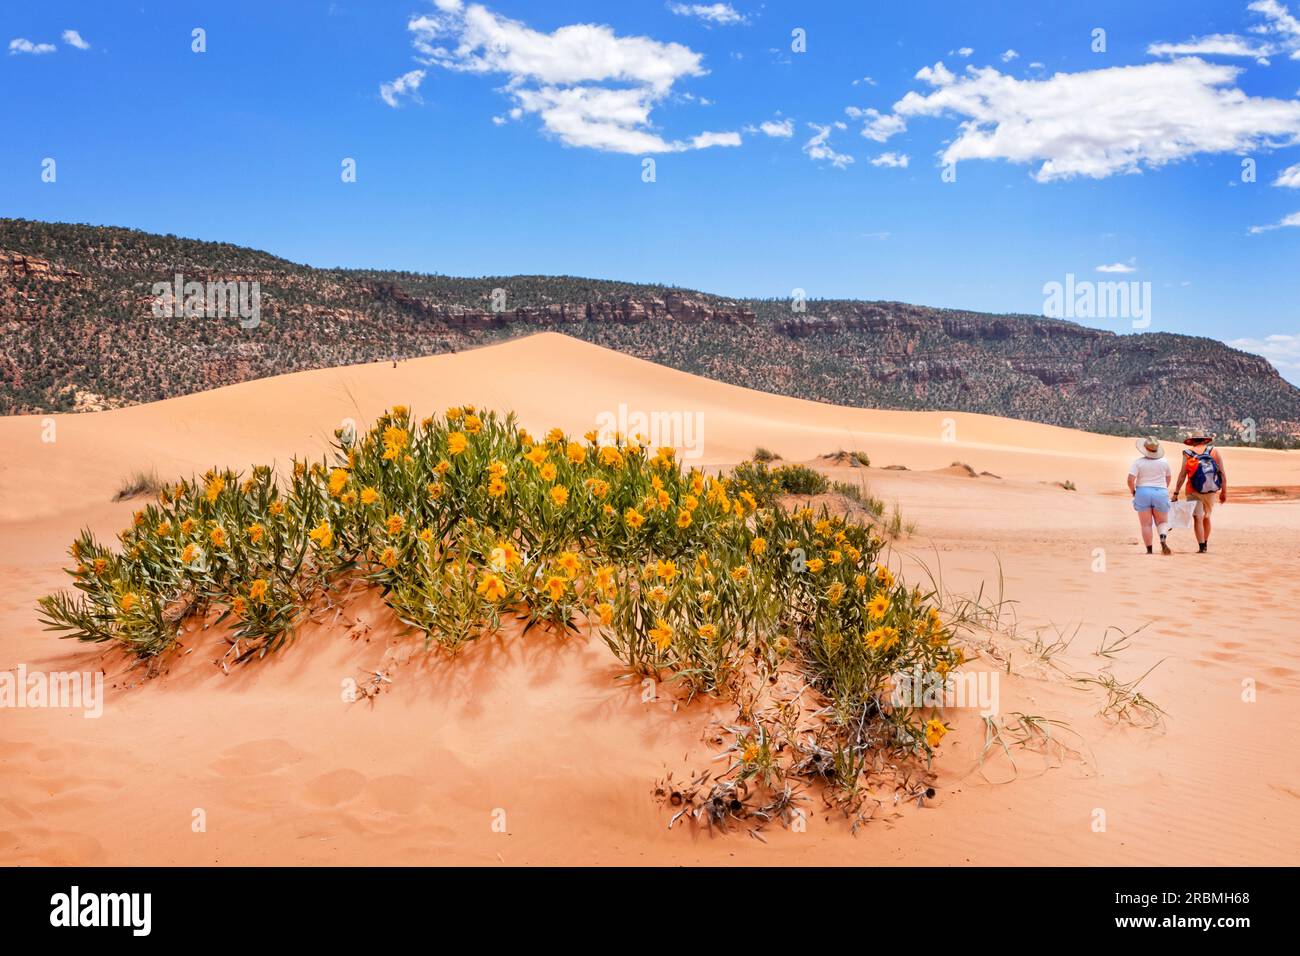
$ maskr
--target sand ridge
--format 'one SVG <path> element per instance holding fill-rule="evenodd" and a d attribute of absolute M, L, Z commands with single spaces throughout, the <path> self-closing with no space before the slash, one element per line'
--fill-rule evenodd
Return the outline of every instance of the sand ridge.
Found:
<path fill-rule="evenodd" d="M 1300 696 L 1300 653 L 1291 612 L 1300 597 L 1300 501 L 1262 496 L 1218 510 L 1211 554 L 1195 555 L 1189 532 L 1174 532 L 1174 557 L 1146 556 L 1136 544 L 1136 523 L 1122 492 L 1132 441 L 971 414 L 850 409 L 753 392 L 676 372 L 550 333 L 452 356 L 298 373 L 144 406 L 80 416 L 55 416 L 55 441 L 41 442 L 41 417 L 0 418 L 0 668 L 108 671 L 107 706 L 99 721 L 52 709 L 0 710 L 0 859 L 9 864 L 254 863 L 652 863 L 956 864 L 971 863 L 1289 863 L 1300 849 L 1300 744 L 1280 733 Z M 600 413 L 626 408 L 701 413 L 703 463 L 730 465 L 764 445 L 797 462 L 842 449 L 867 451 L 874 467 L 826 469 L 898 507 L 917 529 L 895 545 L 891 561 L 922 586 L 935 573 L 953 595 L 1003 587 L 1006 617 L 971 670 L 1013 669 L 1000 680 L 1000 716 L 1041 715 L 1061 722 L 1057 746 L 985 750 L 985 723 L 973 709 L 950 710 L 935 806 L 894 805 L 884 792 L 878 817 L 855 837 L 812 796 L 807 832 L 768 829 L 766 842 L 673 829 L 651 793 L 656 778 L 708 767 L 716 708 L 703 701 L 675 710 L 671 693 L 644 703 L 596 639 L 502 634 L 450 661 L 425 655 L 370 596 L 305 629 L 283 653 L 227 674 L 212 663 L 220 649 L 216 631 L 195 627 L 164 675 L 149 681 L 112 651 L 56 640 L 36 623 L 35 597 L 66 584 L 64 549 L 83 525 L 110 539 L 139 503 L 109 501 L 126 473 L 151 466 L 162 476 L 318 454 L 344 417 L 364 424 L 393 402 L 427 412 L 465 401 L 517 411 L 526 427 L 587 431 Z M 1069 678 L 1108 672 L 1130 681 L 1155 666 L 1141 688 L 1168 713 L 1161 729 L 1134 727 L 1097 716 L 1106 694 Z M 1227 449 L 1232 481 L 1261 488 L 1300 485 L 1300 453 Z M 341 687 L 379 670 L 393 680 L 373 702 L 344 703 Z M 1095 653 L 1112 626 L 1136 635 L 1114 661 Z M 1046 660 L 1041 649 L 1064 636 L 1071 642 Z M 1001 476 L 970 478 L 953 461 Z"/>

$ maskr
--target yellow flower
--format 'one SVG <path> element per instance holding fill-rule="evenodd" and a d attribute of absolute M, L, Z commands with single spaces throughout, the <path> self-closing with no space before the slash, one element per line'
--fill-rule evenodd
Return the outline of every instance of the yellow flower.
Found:
<path fill-rule="evenodd" d="M 569 461 L 575 464 L 580 464 L 584 463 L 586 456 L 585 450 L 579 443 L 572 442 L 567 445 L 566 456 Z"/>
<path fill-rule="evenodd" d="M 498 498 L 503 497 L 508 489 L 507 483 L 501 477 L 492 477 L 489 481 L 487 489 L 489 497 L 494 498 Z"/>
<path fill-rule="evenodd" d="M 677 527 L 683 529 L 690 526 L 692 523 L 692 516 L 690 511 L 684 508 L 679 511 L 676 522 Z"/>
<path fill-rule="evenodd" d="M 571 579 L 576 577 L 580 569 L 580 562 L 578 556 L 572 552 L 563 552 L 557 560 L 557 564 L 567 575 Z"/>
<path fill-rule="evenodd" d="M 925 726 L 926 743 L 932 748 L 937 746 L 948 731 L 942 722 L 937 719 L 930 719 Z"/>
<path fill-rule="evenodd" d="M 183 563 L 188 564 L 194 561 L 199 553 L 196 545 L 192 543 L 186 545 L 181 554 L 181 559 Z M 96 573 L 100 573 L 102 570 L 101 564 L 103 559 L 96 559 L 95 564 Z"/>
<path fill-rule="evenodd" d="M 317 544 L 321 549 L 326 550 L 332 547 L 333 541 L 333 533 L 331 527 L 325 519 L 322 519 L 318 526 L 309 532 L 309 538 Z"/>
<path fill-rule="evenodd" d="M 557 469 L 553 463 L 547 462 L 540 467 L 539 472 L 542 479 L 549 482 L 554 481 L 557 475 Z"/>
<path fill-rule="evenodd" d="M 663 604 L 669 599 L 669 593 L 663 585 L 657 585 L 650 590 L 648 595 L 651 600 L 657 603 Z"/>
<path fill-rule="evenodd" d="M 349 473 L 344 469 L 340 468 L 336 468 L 331 471 L 329 479 L 329 492 L 332 497 L 337 497 L 341 494 L 349 479 Z"/>
<path fill-rule="evenodd" d="M 462 432 L 457 431 L 449 434 L 448 439 L 448 451 L 450 455 L 455 456 L 459 455 L 465 451 L 468 446 L 468 437 Z"/>
<path fill-rule="evenodd" d="M 212 475 L 207 482 L 205 492 L 206 500 L 210 503 L 214 503 L 225 486 L 225 479 L 219 475 Z"/>
<path fill-rule="evenodd" d="M 593 497 L 598 499 L 604 497 L 609 491 L 609 483 L 599 478 L 588 478 L 585 483 Z"/>
<path fill-rule="evenodd" d="M 418 539 L 426 544 L 431 544 L 434 539 L 434 534 L 431 528 L 423 528 L 418 534 Z"/>
<path fill-rule="evenodd" d="M 831 565 L 839 565 L 842 560 L 842 553 L 838 550 L 831 550 L 828 555 L 829 560 Z"/>
<path fill-rule="evenodd" d="M 483 426 L 481 420 L 478 416 L 470 414 L 465 417 L 464 426 L 465 431 L 472 435 L 477 434 L 481 431 Z"/>
<path fill-rule="evenodd" d="M 356 504 L 357 500 L 357 496 L 354 491 L 348 490 L 341 495 L 340 500 L 343 504 L 350 507 Z"/>
<path fill-rule="evenodd" d="M 608 467 L 621 467 L 623 463 L 623 455 L 614 446 L 602 446 L 599 451 L 598 458 L 601 465 Z"/>
<path fill-rule="evenodd" d="M 658 650 L 665 651 L 671 645 L 673 633 L 668 624 L 661 618 L 656 620 L 655 627 L 649 631 L 649 636 Z"/>
<path fill-rule="evenodd" d="M 458 421 L 466 414 L 462 408 L 453 406 L 447 409 L 445 415 L 446 419 L 450 422 Z"/>
<path fill-rule="evenodd" d="M 751 764 L 757 761 L 761 754 L 761 749 L 756 743 L 750 742 L 744 749 L 741 754 L 741 760 L 746 764 Z"/>
<path fill-rule="evenodd" d="M 628 508 L 625 513 L 624 518 L 628 526 L 634 529 L 640 528 L 645 522 L 646 518 L 634 508 Z"/>
<path fill-rule="evenodd" d="M 608 603 L 602 603 L 597 605 L 596 610 L 599 616 L 600 625 L 608 627 L 612 622 L 614 609 L 612 605 Z"/>
<path fill-rule="evenodd" d="M 239 620 L 244 618 L 246 611 L 246 600 L 241 596 L 236 596 L 232 599 L 230 607 L 232 615 Z"/>
<path fill-rule="evenodd" d="M 734 581 L 741 582 L 747 580 L 750 574 L 750 569 L 745 564 L 732 569 L 730 575 Z"/>
<path fill-rule="evenodd" d="M 405 526 L 405 519 L 399 514 L 393 514 L 388 517 L 386 524 L 386 528 L 389 535 L 396 535 L 400 533 Z"/>
<path fill-rule="evenodd" d="M 278 516 L 282 514 L 284 510 L 284 504 L 278 500 L 273 502 L 272 502 L 269 508 L 270 513 L 274 516 Z"/>
<path fill-rule="evenodd" d="M 186 518 L 181 522 L 180 531 L 184 534 L 188 534 L 192 532 L 195 526 L 194 520 L 190 518 Z"/>
<path fill-rule="evenodd" d="M 550 490 L 550 496 L 552 500 L 557 507 L 562 507 L 567 503 L 569 496 L 569 492 L 568 488 L 562 485 L 557 485 Z"/>
<path fill-rule="evenodd" d="M 260 602 L 264 601 L 268 592 L 269 584 L 265 579 L 259 578 L 250 583 L 249 596 L 252 600 Z"/>
<path fill-rule="evenodd" d="M 551 576 L 547 581 L 545 587 L 549 595 L 552 602 L 557 602 L 563 597 L 566 592 L 568 587 L 568 583 L 565 579 L 558 576 Z"/>
<path fill-rule="evenodd" d="M 138 603 L 138 598 L 136 594 L 130 592 L 123 594 L 119 602 L 119 606 L 123 612 L 130 612 Z"/>
<path fill-rule="evenodd" d="M 884 618 L 890 607 L 890 602 L 888 597 L 883 594 L 876 594 L 867 605 L 868 614 L 871 620 L 879 620 Z"/>
<path fill-rule="evenodd" d="M 376 502 L 380 497 L 378 492 L 374 487 L 368 486 L 362 489 L 360 497 L 361 503 L 368 506 Z"/>
<path fill-rule="evenodd" d="M 671 582 L 678 572 L 675 562 L 671 560 L 659 560 L 655 566 L 655 574 L 662 580 Z"/>
<path fill-rule="evenodd" d="M 807 561 L 807 569 L 814 574 L 821 572 L 825 565 L 824 559 L 814 558 Z"/>
<path fill-rule="evenodd" d="M 391 425 L 383 431 L 382 439 L 384 450 L 383 459 L 388 460 L 395 460 L 408 443 L 408 434 L 406 430 L 396 426 Z"/>
<path fill-rule="evenodd" d="M 225 532 L 223 528 L 219 526 L 214 526 L 209 533 L 210 540 L 214 547 L 221 548 L 225 546 Z"/>
<path fill-rule="evenodd" d="M 595 573 L 595 581 L 597 589 L 609 595 L 615 589 L 614 579 L 616 568 L 610 565 L 606 565 L 597 569 Z"/>
<path fill-rule="evenodd" d="M 438 481 L 430 484 L 426 487 L 430 497 L 435 500 L 440 499 L 444 493 L 444 485 Z"/>
<path fill-rule="evenodd" d="M 697 632 L 700 637 L 707 640 L 714 640 L 717 636 L 717 627 L 711 624 L 704 624 L 699 627 Z"/>
<path fill-rule="evenodd" d="M 500 542 L 491 551 L 489 555 L 489 562 L 492 567 L 498 570 L 505 570 L 520 563 L 520 555 L 515 546 L 509 542 Z"/>
<path fill-rule="evenodd" d="M 876 568 L 875 575 L 875 580 L 877 585 L 885 589 L 891 588 L 894 583 L 894 577 L 890 570 L 885 566 L 881 565 Z"/>
<path fill-rule="evenodd" d="M 169 521 L 163 520 L 157 527 L 156 531 L 159 536 L 165 537 L 170 535 L 172 529 Z"/>
<path fill-rule="evenodd" d="M 409 410 L 407 406 L 403 405 L 394 405 L 391 411 L 392 418 L 403 418 L 407 416 Z"/>
<path fill-rule="evenodd" d="M 435 471 L 441 476 L 445 475 L 451 466 L 449 461 L 443 458 L 435 467 Z"/>
<path fill-rule="evenodd" d="M 532 447 L 524 456 L 530 463 L 539 468 L 546 462 L 548 455 L 546 448 L 540 444 Z"/>
<path fill-rule="evenodd" d="M 685 494 L 682 499 L 682 507 L 687 511 L 692 513 L 698 508 L 699 502 L 698 498 L 692 494 Z"/>
<path fill-rule="evenodd" d="M 854 581 L 855 587 L 859 590 L 864 590 L 868 579 L 865 574 L 859 574 L 855 576 Z"/>
<path fill-rule="evenodd" d="M 557 427 L 555 427 L 548 432 L 547 439 L 548 443 L 555 445 L 558 445 L 564 442 L 565 436 L 563 430 Z"/>
<path fill-rule="evenodd" d="M 765 539 L 761 537 L 757 537 L 752 540 L 750 546 L 750 551 L 751 555 L 757 557 L 762 556 L 765 552 L 767 547 L 767 543 Z"/>
<path fill-rule="evenodd" d="M 827 595 L 832 606 L 838 605 L 843 596 L 845 590 L 845 586 L 842 582 L 836 581 L 828 588 Z"/>
<path fill-rule="evenodd" d="M 262 525 L 258 523 L 254 523 L 245 528 L 251 542 L 257 544 L 262 541 L 264 534 L 264 529 Z"/>
<path fill-rule="evenodd" d="M 500 601 L 507 593 L 506 585 L 500 576 L 494 573 L 484 573 L 481 578 L 477 588 L 477 593 L 484 597 L 489 601 L 494 602 Z"/>
<path fill-rule="evenodd" d="M 397 565 L 398 561 L 398 555 L 396 550 L 390 546 L 385 548 L 380 557 L 381 563 L 391 569 Z"/>

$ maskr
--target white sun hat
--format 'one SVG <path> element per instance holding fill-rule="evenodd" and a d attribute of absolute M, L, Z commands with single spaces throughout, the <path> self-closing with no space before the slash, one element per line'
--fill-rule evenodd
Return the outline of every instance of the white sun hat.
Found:
<path fill-rule="evenodd" d="M 1161 444 L 1157 438 L 1150 436 L 1138 439 L 1135 444 L 1140 453 L 1149 459 L 1159 459 L 1164 457 L 1165 453 Z"/>

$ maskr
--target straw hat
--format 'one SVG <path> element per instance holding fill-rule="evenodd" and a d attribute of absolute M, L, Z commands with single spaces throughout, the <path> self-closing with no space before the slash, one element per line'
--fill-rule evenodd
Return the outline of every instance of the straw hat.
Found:
<path fill-rule="evenodd" d="M 1158 459 L 1163 458 L 1165 453 L 1161 444 L 1157 438 L 1150 436 L 1138 439 L 1135 444 L 1138 450 L 1148 459 Z"/>

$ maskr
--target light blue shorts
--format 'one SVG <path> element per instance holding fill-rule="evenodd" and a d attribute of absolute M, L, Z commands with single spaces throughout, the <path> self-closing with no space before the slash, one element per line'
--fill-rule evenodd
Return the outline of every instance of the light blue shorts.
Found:
<path fill-rule="evenodd" d="M 1168 513 L 1170 506 L 1167 489 L 1162 487 L 1138 486 L 1132 503 L 1135 511 L 1141 512 L 1153 509 L 1162 514 Z"/>

